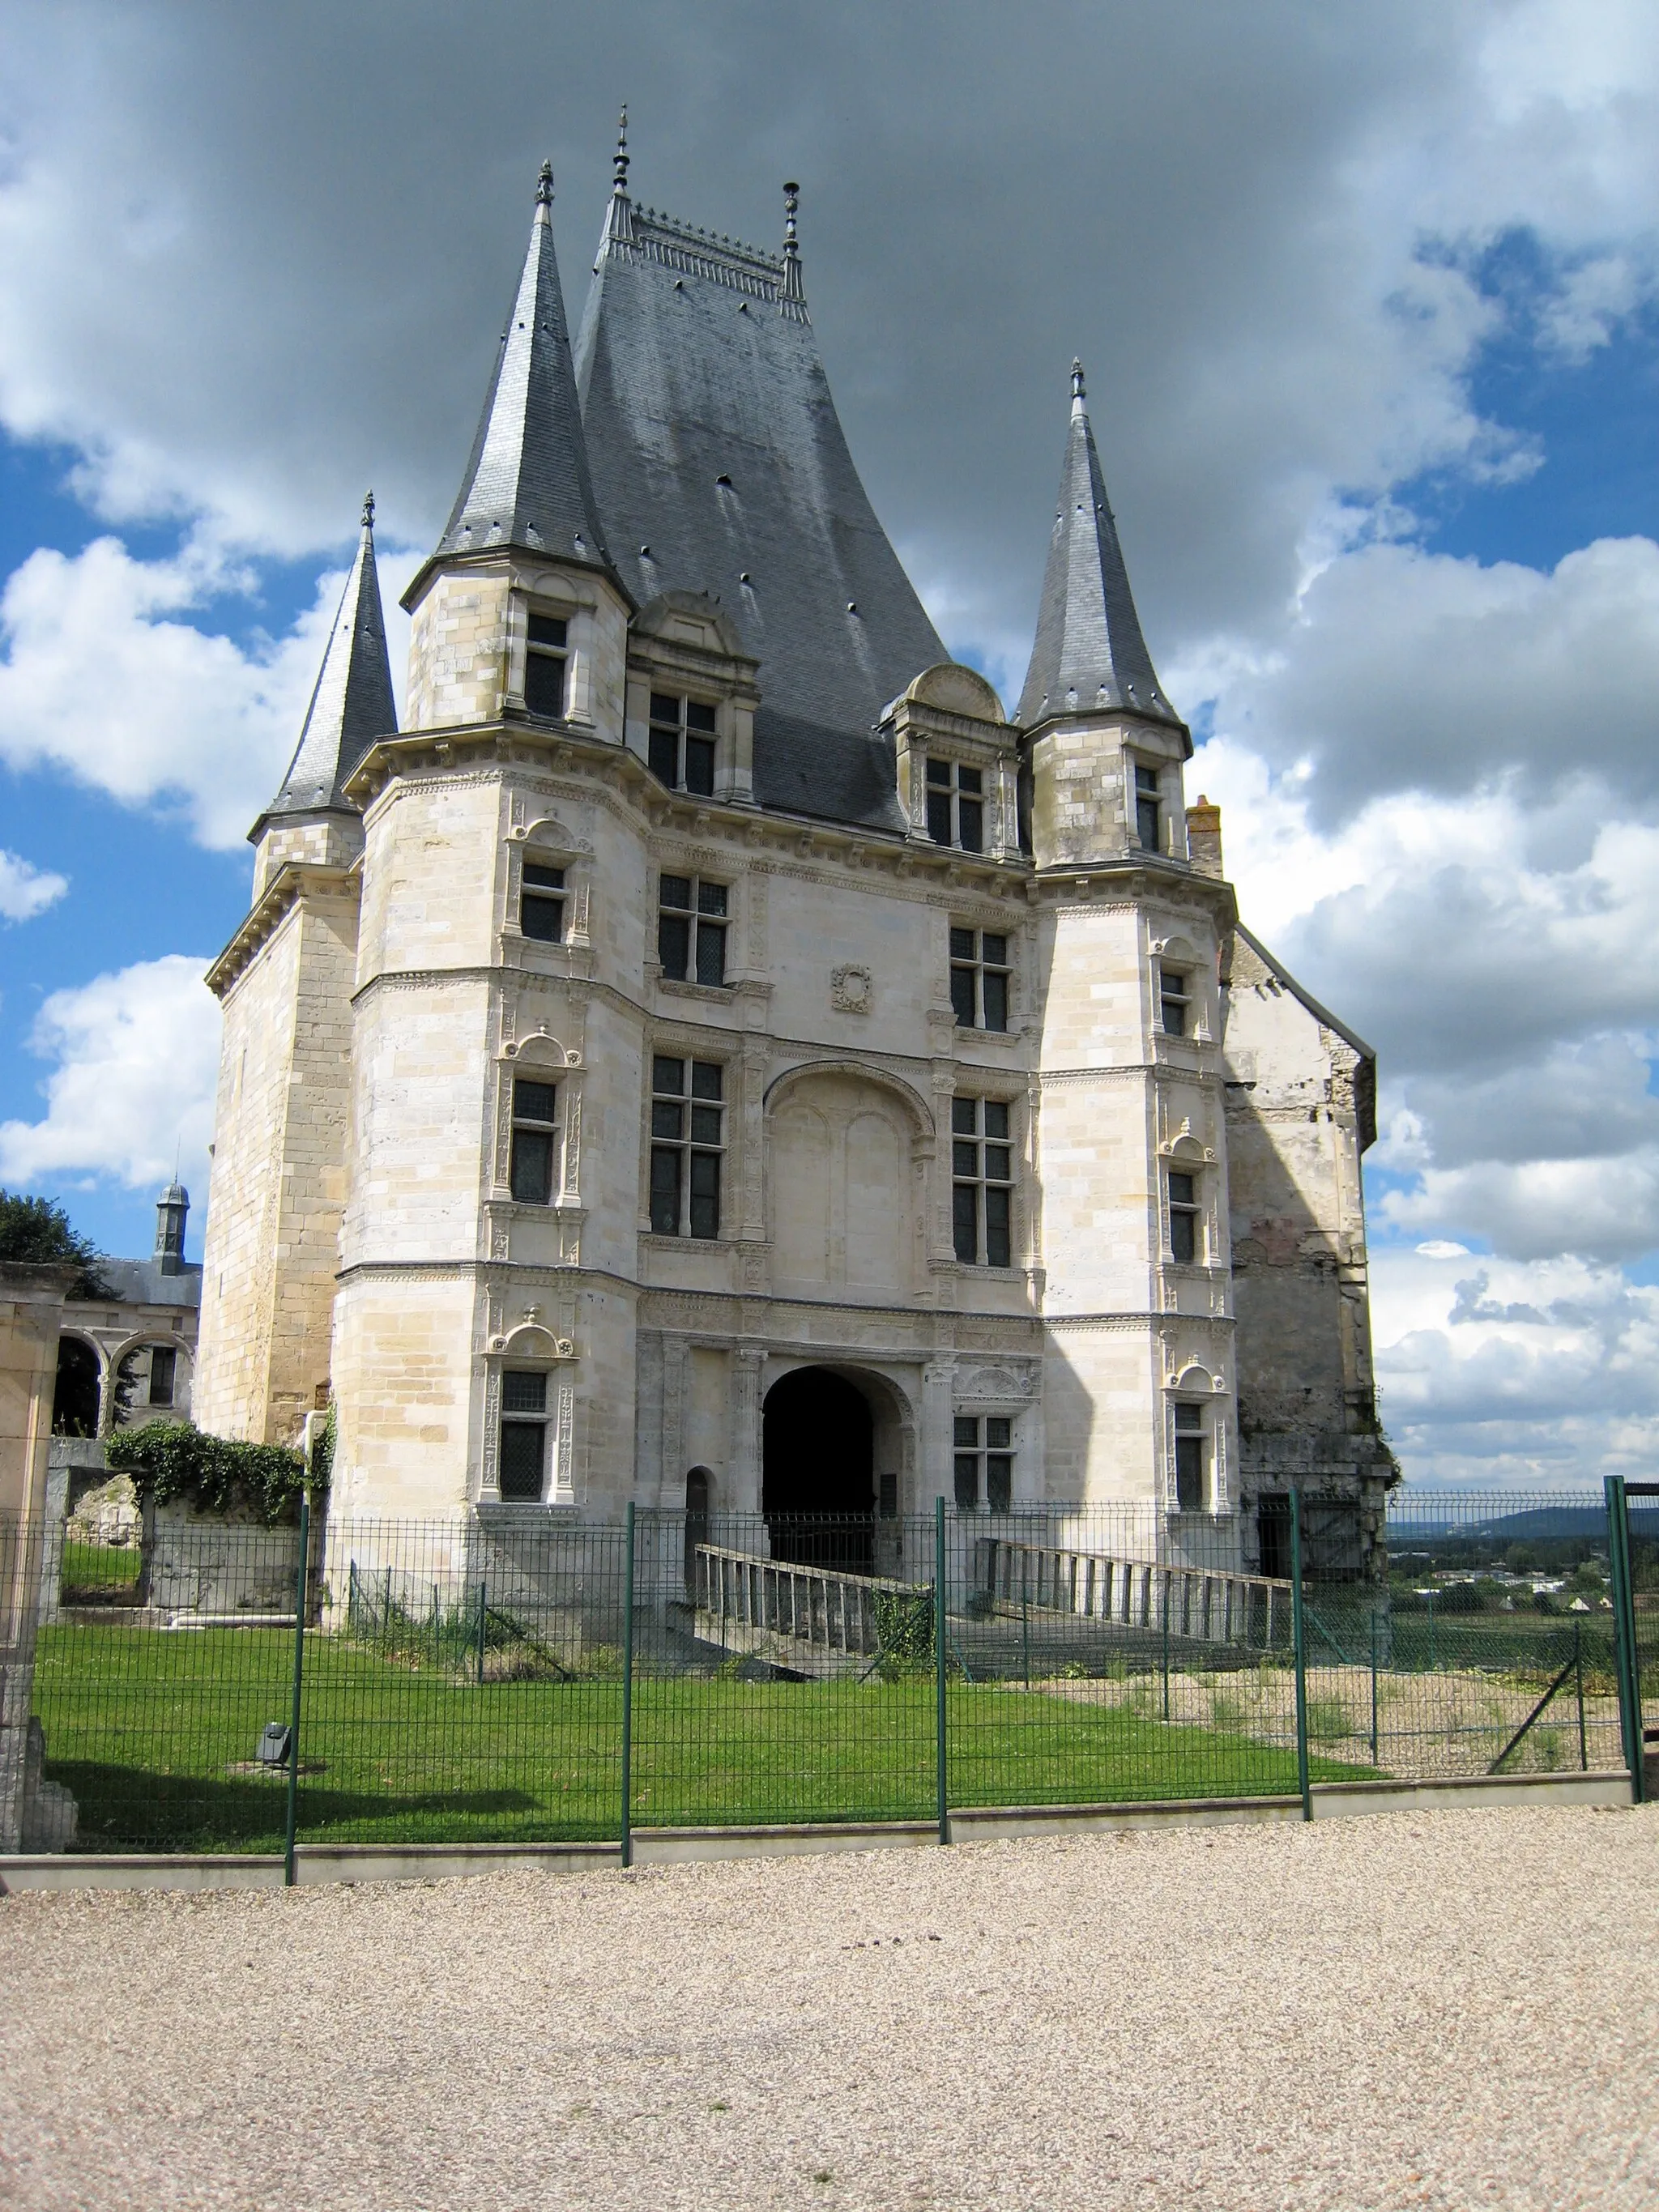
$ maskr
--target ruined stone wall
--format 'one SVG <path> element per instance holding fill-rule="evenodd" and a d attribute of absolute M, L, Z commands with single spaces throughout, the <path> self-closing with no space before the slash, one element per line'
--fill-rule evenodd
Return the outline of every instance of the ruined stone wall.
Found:
<path fill-rule="evenodd" d="M 1224 1028 L 1234 1299 L 1237 1326 L 1241 1449 L 1245 1487 L 1253 1492 L 1286 1486 L 1334 1487 L 1356 1496 L 1386 1480 L 1393 1471 L 1375 1425 L 1361 1160 L 1370 1133 L 1371 1063 L 1352 1043 L 1328 1025 L 1242 934 L 1227 949 Z"/>

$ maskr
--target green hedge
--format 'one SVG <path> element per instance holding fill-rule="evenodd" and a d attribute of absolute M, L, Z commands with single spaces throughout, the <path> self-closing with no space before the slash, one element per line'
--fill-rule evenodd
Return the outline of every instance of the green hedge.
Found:
<path fill-rule="evenodd" d="M 303 1455 L 289 1448 L 226 1439 L 209 1435 L 186 1422 L 158 1422 L 114 1432 L 108 1440 L 106 1456 L 110 1468 L 128 1474 L 140 1498 L 162 1503 L 182 1502 L 198 1512 L 217 1514 L 251 1511 L 269 1526 L 297 1522 L 305 1477 Z"/>

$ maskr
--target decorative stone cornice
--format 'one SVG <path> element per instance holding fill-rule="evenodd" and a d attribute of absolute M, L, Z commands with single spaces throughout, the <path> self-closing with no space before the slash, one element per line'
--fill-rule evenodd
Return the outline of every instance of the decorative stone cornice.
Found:
<path fill-rule="evenodd" d="M 360 895 L 360 875 L 356 866 L 344 869 L 291 860 L 283 863 L 224 949 L 207 969 L 204 981 L 222 1001 L 289 913 L 310 896 L 349 896 L 355 903 Z"/>
<path fill-rule="evenodd" d="M 1122 910 L 1139 910 L 1149 903 L 1188 904 L 1208 911 L 1218 932 L 1237 926 L 1236 891 L 1229 881 L 1205 875 L 1186 865 L 1146 852 L 1129 852 L 1119 859 L 1023 871 L 1025 895 L 1033 905 L 1062 905 L 1085 901 L 1091 905 L 1113 905 Z"/>
<path fill-rule="evenodd" d="M 800 868 L 803 840 L 810 843 L 810 859 L 867 872 L 889 869 L 900 877 L 919 876 L 933 890 L 951 885 L 1006 900 L 1026 891 L 1032 873 L 1029 860 L 964 853 L 908 839 L 903 834 L 861 824 L 843 824 L 732 801 L 668 791 L 631 749 L 599 738 L 588 724 L 520 720 L 510 714 L 493 722 L 453 725 L 388 737 L 373 744 L 347 782 L 347 795 L 367 815 L 392 783 L 496 770 L 506 765 L 533 766 L 564 777 L 578 772 L 594 797 L 593 786 L 618 800 L 637 827 L 641 815 L 654 832 L 705 839 L 712 836 L 747 847 L 788 854 L 796 866 L 775 868 L 821 880 L 823 869 Z"/>

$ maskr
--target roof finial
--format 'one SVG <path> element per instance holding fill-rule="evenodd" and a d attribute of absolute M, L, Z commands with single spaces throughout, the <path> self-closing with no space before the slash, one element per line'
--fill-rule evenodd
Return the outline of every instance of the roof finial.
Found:
<path fill-rule="evenodd" d="M 1082 402 L 1085 394 L 1085 373 L 1080 358 L 1074 357 L 1071 372 L 1072 391 L 1074 402 Z"/>
<path fill-rule="evenodd" d="M 537 222 L 545 224 L 550 222 L 550 210 L 554 198 L 552 166 L 550 160 L 544 160 L 539 171 L 536 198 Z"/>
<path fill-rule="evenodd" d="M 611 246 L 633 246 L 635 238 L 633 208 L 628 190 L 629 156 L 627 151 L 627 106 L 624 103 L 620 109 L 616 153 L 614 158 L 614 179 L 612 197 L 607 209 L 605 229 L 600 246 L 600 258 Z"/>
<path fill-rule="evenodd" d="M 374 495 L 371 489 L 365 493 L 362 512 L 362 530 L 372 534 L 375 511 Z"/>
<path fill-rule="evenodd" d="M 797 311 L 799 318 L 804 319 L 804 284 L 798 237 L 799 183 L 789 181 L 784 185 L 786 218 L 783 252 L 784 276 L 781 301 L 786 312 Z"/>

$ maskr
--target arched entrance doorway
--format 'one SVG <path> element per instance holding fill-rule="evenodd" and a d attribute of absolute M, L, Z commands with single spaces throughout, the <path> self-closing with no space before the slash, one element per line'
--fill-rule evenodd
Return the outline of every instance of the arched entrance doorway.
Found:
<path fill-rule="evenodd" d="M 91 1346 L 78 1338 L 65 1336 L 59 1340 L 52 1417 L 52 1433 L 60 1437 L 93 1437 L 97 1436 L 100 1414 L 100 1361 Z"/>
<path fill-rule="evenodd" d="M 826 1368 L 811 1367 L 793 1370 L 774 1385 L 763 1402 L 763 1508 L 774 1559 L 868 1574 L 874 1565 L 873 1420 L 870 1402 L 854 1382 Z"/>

